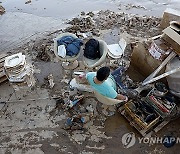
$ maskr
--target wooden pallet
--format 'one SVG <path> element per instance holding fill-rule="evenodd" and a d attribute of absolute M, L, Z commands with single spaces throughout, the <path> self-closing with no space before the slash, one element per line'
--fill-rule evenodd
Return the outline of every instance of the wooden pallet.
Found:
<path fill-rule="evenodd" d="M 5 58 L 9 55 L 5 54 L 0 54 L 0 83 L 1 83 L 7 80 L 7 78 L 4 72 L 4 66 Z"/>
<path fill-rule="evenodd" d="M 144 129 L 140 127 L 139 126 L 135 121 L 133 121 L 129 115 L 128 117 L 128 112 L 127 114 L 124 108 L 124 107 L 122 107 L 118 109 L 118 112 L 122 115 L 129 121 L 130 125 L 134 127 L 143 137 L 149 137 L 153 134 L 158 132 L 160 130 L 171 121 L 165 121 L 162 119 L 158 121 L 160 122 L 155 123 L 152 125 L 150 126 L 152 127 L 144 128 Z"/>

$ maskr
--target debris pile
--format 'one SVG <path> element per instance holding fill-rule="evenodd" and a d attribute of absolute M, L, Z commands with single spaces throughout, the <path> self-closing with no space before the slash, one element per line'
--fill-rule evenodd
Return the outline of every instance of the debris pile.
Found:
<path fill-rule="evenodd" d="M 75 31 L 74 32 L 80 31 L 78 32 L 86 32 L 93 31 L 93 30 L 95 27 L 95 23 L 94 23 L 92 18 L 88 16 L 86 17 L 75 18 L 68 22 L 68 24 L 70 24 L 73 26 L 69 28 L 66 29 L 69 30 L 67 29 L 71 30 L 71 32 Z"/>
<path fill-rule="evenodd" d="M 39 60 L 43 61 L 48 62 L 51 60 L 51 54 L 53 51 L 53 39 L 48 37 L 47 35 L 46 38 L 41 38 L 43 39 L 38 38 L 34 41 L 28 42 L 25 46 L 21 47 L 21 51 L 22 49 L 27 51 L 30 56 L 31 56 L 33 60 Z"/>
<path fill-rule="evenodd" d="M 33 75 L 33 69 L 32 65 L 28 64 L 26 60 L 25 55 L 22 55 L 22 53 L 19 53 L 6 57 L 4 65 L 5 72 L 8 79 L 11 83 L 23 83 L 29 87 L 33 86 L 35 83 L 35 81 Z"/>
<path fill-rule="evenodd" d="M 53 40 L 57 35 L 62 33 L 63 32 L 68 32 L 76 34 L 78 37 L 82 37 L 85 38 L 95 36 L 99 36 L 102 34 L 102 30 L 109 30 L 115 28 L 119 28 L 122 33 L 126 32 L 131 35 L 132 35 L 131 39 L 138 38 L 142 38 L 140 37 L 147 38 L 161 34 L 161 29 L 160 31 L 159 26 L 161 18 L 159 18 L 151 16 L 144 16 L 122 13 L 116 13 L 112 11 L 106 10 L 108 11 L 100 11 L 97 13 L 90 12 L 88 13 L 82 12 L 80 16 L 71 20 L 66 23 L 70 25 L 66 28 L 67 29 L 57 31 L 46 36 L 42 38 L 38 38 L 34 41 L 32 41 L 28 43 L 22 47 L 19 48 L 25 50 L 26 50 L 33 60 L 39 61 L 39 60 L 43 61 L 48 62 L 51 60 L 55 60 L 53 56 L 54 56 L 53 47 Z M 130 48 L 129 50 L 130 44 L 127 44 L 127 48 L 125 52 L 125 56 L 127 54 L 127 50 L 130 51 L 132 50 Z"/>
<path fill-rule="evenodd" d="M 50 61 L 50 58 L 47 52 L 49 50 L 49 46 L 46 44 L 42 44 L 42 45 L 34 47 L 34 50 L 37 51 L 38 51 L 37 58 L 43 61 Z"/>
<path fill-rule="evenodd" d="M 55 99 L 56 101 L 56 109 L 64 110 L 64 111 L 68 116 L 68 117 L 65 123 L 64 128 L 66 130 L 83 130 L 87 124 L 93 120 L 96 116 L 95 116 L 97 111 L 96 110 L 96 101 L 92 101 L 90 98 L 91 102 L 88 102 L 87 97 L 88 96 L 83 95 L 76 90 L 72 90 L 74 91 L 70 91 L 65 97 L 59 99 Z M 84 99 L 85 98 L 87 99 Z"/>
<path fill-rule="evenodd" d="M 73 33 L 77 33 L 79 32 L 83 33 L 90 32 L 94 35 L 100 36 L 99 35 L 99 30 L 102 30 L 111 29 L 115 27 L 119 27 L 122 32 L 126 31 L 133 36 L 146 37 L 146 38 L 151 36 L 158 35 L 160 32 L 159 28 L 161 18 L 156 17 L 152 16 L 143 16 L 131 14 L 127 14 L 123 12 L 121 13 L 116 13 L 112 11 L 107 10 L 105 11 L 99 11 L 96 15 L 92 14 L 90 15 L 88 14 L 84 15 L 84 14 L 79 17 L 80 18 L 75 18 L 68 22 L 71 26 L 65 30 Z"/>

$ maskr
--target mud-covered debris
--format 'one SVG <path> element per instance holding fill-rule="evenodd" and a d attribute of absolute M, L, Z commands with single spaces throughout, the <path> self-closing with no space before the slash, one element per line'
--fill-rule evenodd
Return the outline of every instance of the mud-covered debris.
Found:
<path fill-rule="evenodd" d="M 41 86 L 41 88 L 50 88 L 49 76 L 45 76 L 47 77 L 44 77 L 44 82 Z M 50 77 L 51 79 L 51 76 Z M 51 80 L 51 82 L 52 82 L 52 81 Z"/>
<path fill-rule="evenodd" d="M 126 71 L 130 64 L 130 61 L 128 59 L 122 58 L 120 58 L 115 60 L 113 59 L 114 60 L 110 60 L 110 64 L 109 64 L 111 68 L 116 69 L 120 67 L 121 65 Z"/>
<path fill-rule="evenodd" d="M 94 109 L 92 105 L 93 104 L 89 104 L 86 108 L 87 111 L 93 113 L 94 111 Z"/>
<path fill-rule="evenodd" d="M 86 14 L 83 10 L 81 13 L 82 17 L 83 16 Z"/>
<path fill-rule="evenodd" d="M 67 110 L 72 108 L 82 101 L 84 97 L 84 95 L 79 95 L 81 96 L 75 96 L 73 100 L 69 100 L 69 101 L 65 103 L 65 109 L 67 109 Z"/>
<path fill-rule="evenodd" d="M 49 85 L 50 88 L 53 88 L 55 84 L 54 81 L 53 75 L 51 73 L 48 77 Z"/>
<path fill-rule="evenodd" d="M 90 15 L 88 16 L 93 17 L 95 14 L 91 11 L 92 12 L 88 12 L 87 15 Z"/>
<path fill-rule="evenodd" d="M 54 108 L 58 108 L 64 104 L 64 102 L 63 98 L 59 97 L 61 98 L 56 99 L 56 107 Z"/>
<path fill-rule="evenodd" d="M 64 101 L 62 97 L 58 97 L 60 98 L 57 97 L 55 98 L 54 98 L 56 102 L 55 108 L 50 111 L 49 114 L 52 116 L 56 116 L 57 115 L 57 111 L 58 113 L 61 109 L 62 110 L 64 103 Z"/>
<path fill-rule="evenodd" d="M 96 36 L 100 36 L 100 31 L 96 29 L 94 29 L 93 31 L 92 29 L 92 34 Z"/>
<path fill-rule="evenodd" d="M 0 5 L 0 15 L 1 15 L 5 13 L 5 8 Z"/>
<path fill-rule="evenodd" d="M 126 5 L 125 6 L 126 10 L 129 10 L 133 8 L 140 9 L 148 10 L 147 9 L 147 8 L 143 6 L 140 5 L 128 4 Z"/>
<path fill-rule="evenodd" d="M 124 86 L 125 87 L 130 89 L 134 89 L 138 87 L 139 85 L 139 84 L 133 81 L 129 76 L 124 74 L 121 79 Z"/>
<path fill-rule="evenodd" d="M 68 84 L 69 83 L 69 79 L 62 79 L 61 82 L 64 83 Z"/>
<path fill-rule="evenodd" d="M 31 0 L 29 0 L 24 3 L 27 4 L 31 3 Z"/>
<path fill-rule="evenodd" d="M 88 123 L 92 118 L 93 117 L 93 113 L 91 113 L 85 112 L 87 113 L 84 113 L 80 114 L 82 113 L 75 115 L 74 115 L 71 117 L 67 118 L 65 125 L 65 129 L 76 130 L 81 129 L 85 128 L 84 127 L 83 128 L 84 124 Z"/>
<path fill-rule="evenodd" d="M 94 22 L 92 18 L 88 16 L 88 17 L 73 18 L 72 20 L 67 23 L 71 25 L 71 26 L 65 29 L 67 30 L 64 30 L 70 32 L 74 33 L 77 33 L 78 31 L 82 33 L 87 32 L 91 32 L 94 28 L 95 30 L 95 27 Z"/>
<path fill-rule="evenodd" d="M 46 36 L 46 38 L 38 38 L 35 40 L 29 42 L 23 46 L 19 48 L 21 49 L 18 50 L 24 50 L 28 53 L 27 54 L 31 56 L 33 60 L 40 60 L 48 62 L 49 61 L 53 58 L 54 59 L 55 55 L 54 57 L 53 46 L 53 38 L 49 36 Z"/>
<path fill-rule="evenodd" d="M 140 36 L 147 37 L 148 35 L 152 35 L 154 36 L 157 30 L 158 34 L 161 31 L 155 28 L 158 27 L 160 23 L 161 19 L 156 17 L 150 16 L 145 16 L 137 15 L 122 13 L 116 13 L 108 10 L 106 11 L 100 11 L 98 14 L 97 18 L 93 19 L 96 21 L 97 27 L 98 27 L 103 30 L 104 29 L 108 29 L 112 28 L 116 26 L 120 27 L 121 30 L 126 31 L 132 35 L 137 36 L 137 31 Z"/>
<path fill-rule="evenodd" d="M 161 30 L 158 28 L 160 24 L 161 18 L 156 17 L 152 16 L 144 16 L 140 15 L 128 14 L 123 12 L 119 13 L 116 13 L 112 11 L 107 10 L 105 11 L 100 11 L 96 14 L 92 16 L 90 12 L 86 14 L 90 15 L 88 16 L 82 16 L 78 18 L 75 18 L 68 22 L 71 26 L 66 29 L 66 31 L 74 33 L 81 32 L 81 33 L 92 32 L 94 36 L 95 35 L 99 36 L 99 34 L 94 30 L 104 30 L 111 29 L 117 27 L 119 27 L 121 31 L 126 31 L 130 34 L 136 37 L 138 33 L 138 37 L 148 37 L 157 35 L 161 33 Z M 142 7 L 140 6 L 136 6 L 140 8 Z"/>
<path fill-rule="evenodd" d="M 47 53 L 47 46 L 48 48 L 47 44 L 43 44 L 37 47 L 34 47 L 34 49 L 38 52 L 37 57 L 39 59 L 43 61 L 47 61 L 45 62 L 50 61 L 50 58 L 48 54 Z"/>

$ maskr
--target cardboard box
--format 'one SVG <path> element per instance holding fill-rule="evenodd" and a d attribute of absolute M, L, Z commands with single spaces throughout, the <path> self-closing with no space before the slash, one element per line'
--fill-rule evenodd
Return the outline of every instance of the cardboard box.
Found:
<path fill-rule="evenodd" d="M 174 30 L 170 27 L 167 27 L 167 28 L 163 30 L 163 34 L 164 33 L 162 37 L 162 39 L 163 39 L 171 45 L 175 52 L 179 55 L 180 55 L 180 33 L 179 32 Z"/>
<path fill-rule="evenodd" d="M 163 62 L 161 61 L 156 59 L 151 56 L 148 50 L 148 48 L 146 48 L 144 43 L 140 43 L 140 41 L 134 48 L 131 56 L 130 69 L 131 67 L 133 68 L 132 71 L 136 70 L 138 72 L 141 74 L 142 74 L 142 76 L 146 77 L 148 76 L 157 69 L 157 67 Z M 165 68 L 163 68 L 160 72 L 160 74 L 164 73 Z M 132 76 L 131 78 L 133 78 Z"/>
<path fill-rule="evenodd" d="M 170 47 L 170 45 L 166 42 L 160 38 L 157 39 L 152 41 L 151 45 L 149 49 L 149 52 L 152 57 L 158 60 L 162 61 L 169 55 L 172 50 Z"/>
<path fill-rule="evenodd" d="M 167 28 L 170 24 L 171 21 L 180 21 L 180 11 L 169 8 L 167 8 L 164 12 L 162 21 L 161 22 L 160 27 L 163 29 Z"/>

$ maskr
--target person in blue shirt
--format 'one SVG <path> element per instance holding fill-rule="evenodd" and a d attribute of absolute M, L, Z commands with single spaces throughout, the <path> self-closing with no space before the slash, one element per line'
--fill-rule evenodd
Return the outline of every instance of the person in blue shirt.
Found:
<path fill-rule="evenodd" d="M 126 101 L 128 100 L 127 96 L 122 95 L 117 93 L 116 90 L 117 90 L 116 83 L 113 77 L 110 73 L 110 69 L 107 67 L 103 67 L 101 68 L 96 72 L 90 72 L 86 74 L 86 78 L 91 86 L 92 86 L 92 88 L 101 94 L 105 96 L 110 98 L 122 100 Z"/>

